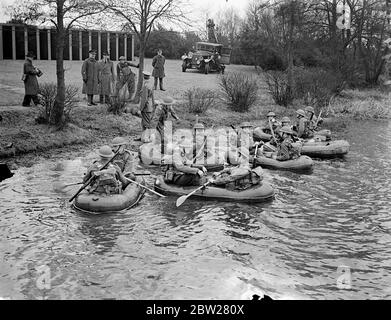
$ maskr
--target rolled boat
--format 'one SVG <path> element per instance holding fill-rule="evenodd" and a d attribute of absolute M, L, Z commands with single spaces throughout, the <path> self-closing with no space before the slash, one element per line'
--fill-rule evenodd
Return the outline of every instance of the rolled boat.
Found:
<path fill-rule="evenodd" d="M 301 149 L 301 154 L 306 155 L 312 157 L 322 158 L 335 157 L 340 157 L 345 155 L 349 152 L 350 144 L 345 140 L 339 140 L 331 141 L 323 142 L 325 141 L 318 142 L 310 140 L 304 143 Z"/>
<path fill-rule="evenodd" d="M 230 190 L 210 185 L 196 192 L 191 198 L 207 200 L 212 200 L 236 202 L 249 203 L 255 203 L 264 202 L 270 200 L 274 197 L 274 190 L 267 182 L 261 182 L 260 184 L 246 190 Z M 156 191 L 169 196 L 182 196 L 188 194 L 197 188 L 197 186 L 185 187 L 165 183 L 163 177 L 157 177 L 154 187 Z"/>
<path fill-rule="evenodd" d="M 122 194 L 114 194 L 110 195 L 102 194 L 90 194 L 85 190 L 81 192 L 79 196 L 76 197 L 73 204 L 74 208 L 85 213 L 93 214 L 116 213 L 125 211 L 137 205 L 145 193 L 145 189 L 140 187 L 134 183 L 130 183 L 123 192 Z M 145 184 L 144 179 L 140 178 L 136 178 L 137 182 L 143 185 Z"/>
<path fill-rule="evenodd" d="M 276 160 L 272 158 L 267 157 L 263 155 L 258 155 L 255 159 L 257 165 L 261 165 L 262 168 L 266 168 L 278 170 L 301 171 L 311 171 L 313 168 L 313 161 L 310 157 L 306 156 L 300 156 L 299 158 L 291 160 L 283 161 Z"/>

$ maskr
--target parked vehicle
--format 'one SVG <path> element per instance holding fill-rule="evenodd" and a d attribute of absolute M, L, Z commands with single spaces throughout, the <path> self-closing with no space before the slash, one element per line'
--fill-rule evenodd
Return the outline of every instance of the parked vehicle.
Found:
<path fill-rule="evenodd" d="M 182 56 L 182 70 L 184 73 L 188 69 L 196 69 L 207 74 L 210 72 L 218 72 L 224 74 L 225 66 L 230 64 L 231 48 L 227 48 L 220 44 L 204 42 L 197 42 L 196 45 L 196 50 L 194 53 L 190 52 L 187 54 Z"/>

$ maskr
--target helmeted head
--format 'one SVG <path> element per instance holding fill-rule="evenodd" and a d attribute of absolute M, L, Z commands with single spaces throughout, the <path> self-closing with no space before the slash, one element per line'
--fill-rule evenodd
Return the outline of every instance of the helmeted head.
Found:
<path fill-rule="evenodd" d="M 120 62 L 126 62 L 126 57 L 124 56 L 120 56 L 119 59 Z"/>
<path fill-rule="evenodd" d="M 290 118 L 285 116 L 285 118 L 284 116 L 281 120 L 282 126 L 290 125 L 291 121 Z"/>
<path fill-rule="evenodd" d="M 106 160 L 111 159 L 114 155 L 113 151 L 111 149 L 108 145 L 103 145 L 105 146 L 100 147 L 96 152 L 100 157 L 102 160 Z"/>
<path fill-rule="evenodd" d="M 291 136 L 295 133 L 292 130 L 289 126 L 285 126 L 280 129 L 280 133 L 281 133 L 283 138 L 288 137 L 286 136 Z"/>
<path fill-rule="evenodd" d="M 162 49 L 158 48 L 160 49 L 157 49 L 157 54 L 160 55 L 162 54 Z"/>
<path fill-rule="evenodd" d="M 313 107 L 312 106 L 308 106 L 305 108 L 305 112 L 309 114 L 310 115 L 314 114 L 315 112 Z"/>
<path fill-rule="evenodd" d="M 151 75 L 151 72 L 145 71 L 143 71 L 143 76 L 144 80 L 146 80 L 150 79 Z"/>
<path fill-rule="evenodd" d="M 171 97 L 166 97 L 164 98 L 163 98 L 161 102 L 163 106 L 164 105 L 169 106 L 175 104 L 176 101 Z"/>
<path fill-rule="evenodd" d="M 109 58 L 109 54 L 108 51 L 103 51 L 102 55 L 104 59 L 105 58 Z"/>
<path fill-rule="evenodd" d="M 205 130 L 205 128 L 203 124 L 201 123 L 196 123 L 193 128 L 196 132 L 197 132 Z"/>
<path fill-rule="evenodd" d="M 304 110 L 300 109 L 299 108 L 296 112 L 298 118 L 305 117 L 306 115 Z"/>
<path fill-rule="evenodd" d="M 115 147 L 123 146 L 127 144 L 127 142 L 125 138 L 121 137 L 115 137 L 112 141 L 112 146 Z"/>
<path fill-rule="evenodd" d="M 274 122 L 276 121 L 275 117 L 276 119 L 276 114 L 274 112 L 270 111 L 267 115 L 268 122 L 269 121 Z"/>

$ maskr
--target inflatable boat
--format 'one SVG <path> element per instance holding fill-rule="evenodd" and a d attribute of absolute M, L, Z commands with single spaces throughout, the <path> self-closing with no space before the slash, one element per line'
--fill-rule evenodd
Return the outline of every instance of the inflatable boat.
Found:
<path fill-rule="evenodd" d="M 339 140 L 324 142 L 318 142 L 309 140 L 302 145 L 301 152 L 302 155 L 306 155 L 312 157 L 319 158 L 340 157 L 345 155 L 349 152 L 350 146 L 348 142 L 344 140 Z"/>
<path fill-rule="evenodd" d="M 274 197 L 274 190 L 268 183 L 264 182 L 246 190 L 229 190 L 224 188 L 220 188 L 212 185 L 207 186 L 203 189 L 195 193 L 191 198 L 195 198 L 207 200 L 214 200 L 235 202 L 254 203 L 262 202 L 270 200 Z M 188 194 L 197 188 L 193 186 L 189 187 L 183 187 L 171 184 L 164 183 L 163 177 L 158 177 L 155 182 L 155 190 L 165 195 L 172 196 L 182 196 Z"/>
<path fill-rule="evenodd" d="M 291 160 L 283 161 L 276 160 L 272 158 L 267 157 L 263 155 L 258 155 L 255 159 L 257 165 L 261 165 L 262 168 L 266 168 L 279 170 L 300 171 L 311 171 L 313 168 L 313 161 L 310 157 L 306 156 L 300 156 L 299 158 Z"/>

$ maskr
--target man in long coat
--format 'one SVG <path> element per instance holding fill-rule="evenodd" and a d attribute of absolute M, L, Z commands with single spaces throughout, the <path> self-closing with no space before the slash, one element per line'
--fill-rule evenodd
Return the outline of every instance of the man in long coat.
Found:
<path fill-rule="evenodd" d="M 99 85 L 100 103 L 109 102 L 111 93 L 112 93 L 112 84 L 113 84 L 115 80 L 114 71 L 114 66 L 113 62 L 109 59 L 109 55 L 106 51 L 103 54 L 103 59 L 99 61 L 99 70 L 98 75 Z"/>
<path fill-rule="evenodd" d="M 40 70 L 33 66 L 32 62 L 34 58 L 34 54 L 32 52 L 28 52 L 26 56 L 26 60 L 23 67 L 23 78 L 25 89 L 25 94 L 22 105 L 29 108 L 31 100 L 33 100 L 34 104 L 37 105 L 39 104 L 38 94 L 39 88 L 37 77 L 43 74 Z"/>
<path fill-rule="evenodd" d="M 155 91 L 157 89 L 158 79 L 160 83 L 160 90 L 165 91 L 163 87 L 163 78 L 165 77 L 164 66 L 165 62 L 165 58 L 162 54 L 162 50 L 158 48 L 157 54 L 153 59 L 152 63 L 153 69 L 152 75 L 154 78 L 154 89 Z"/>
<path fill-rule="evenodd" d="M 89 57 L 83 63 L 81 72 L 83 79 L 84 84 L 85 82 L 85 92 L 88 97 L 88 106 L 94 105 L 98 105 L 93 102 L 93 95 L 99 95 L 98 80 L 98 62 L 95 60 L 96 52 L 95 50 L 89 50 Z"/>

